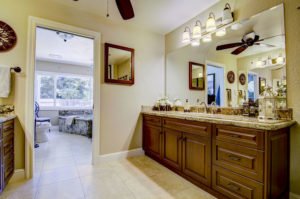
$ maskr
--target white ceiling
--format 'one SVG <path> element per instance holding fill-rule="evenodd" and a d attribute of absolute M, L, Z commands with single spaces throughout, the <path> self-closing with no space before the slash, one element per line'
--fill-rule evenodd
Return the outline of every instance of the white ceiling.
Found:
<path fill-rule="evenodd" d="M 131 0 L 132 2 L 135 13 L 135 18 L 127 21 L 123 20 L 120 15 L 118 9 L 116 5 L 115 0 L 109 0 L 109 5 L 110 15 L 109 19 L 114 21 L 118 21 L 125 24 L 129 24 L 137 26 L 144 29 L 159 33 L 163 35 L 170 32 L 186 22 L 211 6 L 220 0 Z M 80 0 L 76 2 L 69 0 L 46 0 L 58 3 L 73 7 L 99 16 L 106 17 L 106 10 L 107 0 Z"/>
<path fill-rule="evenodd" d="M 56 31 L 41 28 L 37 28 L 36 41 L 36 59 L 39 60 L 49 61 L 62 63 L 80 65 L 89 67 L 93 66 L 93 41 L 92 39 L 74 35 L 74 37 L 66 42 L 58 36 Z"/>
<path fill-rule="evenodd" d="M 126 61 L 131 58 L 131 52 L 127 51 L 114 48 L 109 48 L 109 65 L 116 65 L 114 64 L 118 65 Z"/>

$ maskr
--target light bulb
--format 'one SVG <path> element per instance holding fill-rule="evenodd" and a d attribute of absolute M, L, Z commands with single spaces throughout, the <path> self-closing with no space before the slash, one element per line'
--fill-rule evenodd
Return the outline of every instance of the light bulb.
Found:
<path fill-rule="evenodd" d="M 225 25 L 230 23 L 233 22 L 233 18 L 230 4 L 227 3 L 225 6 L 223 13 L 222 24 Z"/>
<path fill-rule="evenodd" d="M 186 27 L 184 33 L 183 31 L 182 39 L 182 43 L 189 43 L 190 41 L 190 31 L 189 27 Z"/>

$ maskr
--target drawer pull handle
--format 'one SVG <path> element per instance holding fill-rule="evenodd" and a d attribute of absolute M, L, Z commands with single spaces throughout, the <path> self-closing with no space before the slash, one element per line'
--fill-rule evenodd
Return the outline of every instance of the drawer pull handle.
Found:
<path fill-rule="evenodd" d="M 229 136 L 232 136 L 230 137 L 236 138 L 240 138 L 242 136 L 234 134 L 233 134 Z"/>
<path fill-rule="evenodd" d="M 229 183 L 227 186 L 232 190 L 236 191 L 240 191 L 240 187 L 232 183 Z"/>
<path fill-rule="evenodd" d="M 236 161 L 240 161 L 242 159 L 240 157 L 233 155 L 229 155 L 228 157 L 232 160 Z"/>

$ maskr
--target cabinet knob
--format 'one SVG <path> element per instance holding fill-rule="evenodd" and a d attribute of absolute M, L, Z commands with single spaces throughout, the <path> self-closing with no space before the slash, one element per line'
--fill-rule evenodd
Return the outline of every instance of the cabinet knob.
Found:
<path fill-rule="evenodd" d="M 242 159 L 240 157 L 233 155 L 229 155 L 228 157 L 232 160 L 236 161 L 240 161 Z"/>

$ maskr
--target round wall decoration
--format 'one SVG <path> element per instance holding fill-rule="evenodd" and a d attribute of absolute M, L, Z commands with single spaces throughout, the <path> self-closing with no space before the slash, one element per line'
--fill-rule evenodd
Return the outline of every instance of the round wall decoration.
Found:
<path fill-rule="evenodd" d="M 243 73 L 241 73 L 239 77 L 239 81 L 241 85 L 245 85 L 246 81 L 246 75 Z"/>
<path fill-rule="evenodd" d="M 234 84 L 235 79 L 235 75 L 233 71 L 229 71 L 227 74 L 227 78 L 228 82 L 232 84 L 233 82 Z"/>
<path fill-rule="evenodd" d="M 2 21 L 0 21 L 0 52 L 4 52 L 9 50 L 13 48 L 15 45 L 17 41 L 17 37 L 15 32 L 9 25 Z"/>

